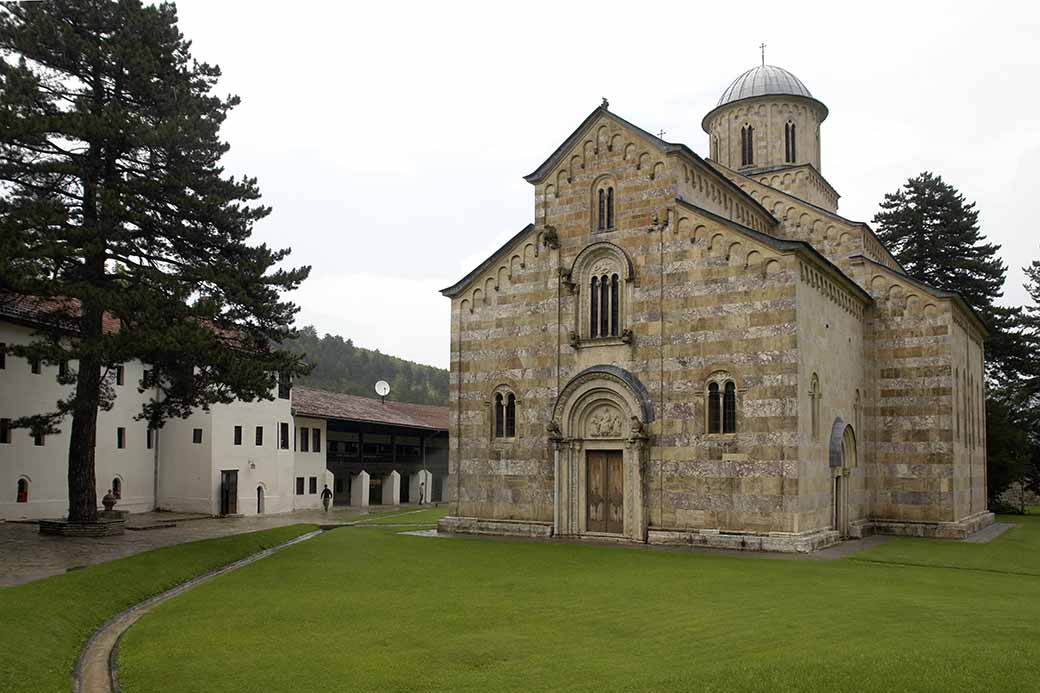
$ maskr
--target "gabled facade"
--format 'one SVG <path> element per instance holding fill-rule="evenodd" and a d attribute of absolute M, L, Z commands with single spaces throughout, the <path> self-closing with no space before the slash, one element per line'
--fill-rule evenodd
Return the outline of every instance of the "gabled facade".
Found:
<path fill-rule="evenodd" d="M 985 507 L 984 409 L 981 394 L 984 328 L 959 297 L 935 291 L 908 278 L 867 225 L 838 216 L 837 199 L 809 192 L 819 174 L 819 145 L 791 151 L 791 129 L 775 128 L 768 108 L 754 127 L 752 163 L 736 168 L 702 159 L 684 145 L 665 142 L 610 112 L 604 102 L 527 179 L 535 188 L 534 220 L 474 271 L 442 292 L 452 300 L 450 493 L 456 513 L 441 524 L 448 531 L 591 537 L 607 540 L 805 551 L 873 531 L 960 537 L 992 520 Z M 732 88 L 704 122 L 711 138 L 731 114 L 765 102 L 807 109 L 794 132 L 817 133 L 827 109 L 803 88 L 768 94 L 768 88 L 792 89 L 790 80 L 760 80 L 753 87 Z M 778 151 L 793 160 L 777 166 Z"/>

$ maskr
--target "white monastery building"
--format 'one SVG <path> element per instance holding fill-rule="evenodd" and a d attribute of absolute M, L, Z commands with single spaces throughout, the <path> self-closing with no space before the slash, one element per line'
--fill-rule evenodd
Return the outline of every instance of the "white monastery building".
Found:
<path fill-rule="evenodd" d="M 116 510 L 144 512 L 156 509 L 217 515 L 249 515 L 321 508 L 321 491 L 326 485 L 335 492 L 334 503 L 347 504 L 353 491 L 354 504 L 369 505 L 371 488 L 376 489 L 373 503 L 394 504 L 407 501 L 410 486 L 429 488 L 423 500 L 437 500 L 447 472 L 447 410 L 443 407 L 392 402 L 279 384 L 272 400 L 213 405 L 184 419 L 170 419 L 160 431 L 149 430 L 145 421 L 135 418 L 155 393 L 138 389 L 147 365 L 134 361 L 109 368 L 109 377 L 117 394 L 111 411 L 99 411 L 95 460 L 98 503 L 110 489 L 117 498 Z M 13 421 L 23 416 L 51 411 L 71 386 L 58 384 L 58 368 L 0 352 L 0 519 L 35 519 L 64 517 L 68 510 L 67 472 L 70 423 L 66 418 L 58 434 L 36 437 L 26 428 L 10 428 Z M 17 305 L 0 306 L 0 345 L 28 344 L 41 325 L 31 311 Z M 395 483 L 406 489 L 403 495 L 383 492 Z"/>

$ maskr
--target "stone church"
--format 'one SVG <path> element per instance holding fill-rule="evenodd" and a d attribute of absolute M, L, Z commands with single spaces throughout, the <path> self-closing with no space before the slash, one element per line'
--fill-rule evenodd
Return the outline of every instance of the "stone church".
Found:
<path fill-rule="evenodd" d="M 959 295 L 934 289 L 909 277 L 867 224 L 838 214 L 838 193 L 822 174 L 821 126 L 829 111 L 793 73 L 764 63 L 736 78 L 701 124 L 709 139 L 710 158 L 654 135 L 614 114 L 605 99 L 526 180 L 534 187 L 534 220 L 445 294 L 452 302 L 449 496 L 453 513 L 441 523 L 442 531 L 588 538 L 597 540 L 805 552 L 871 533 L 962 538 L 987 524 L 983 340 L 987 329 Z"/>

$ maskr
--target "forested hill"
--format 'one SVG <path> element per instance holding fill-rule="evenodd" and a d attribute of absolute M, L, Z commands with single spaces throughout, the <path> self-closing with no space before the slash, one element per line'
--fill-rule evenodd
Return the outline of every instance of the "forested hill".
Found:
<path fill-rule="evenodd" d="M 390 398 L 397 401 L 425 404 L 447 404 L 449 375 L 447 370 L 417 363 L 356 346 L 348 339 L 327 334 L 320 339 L 314 326 L 306 326 L 300 330 L 300 338 L 289 346 L 295 351 L 305 353 L 308 362 L 315 366 L 309 375 L 298 378 L 297 382 L 302 385 L 361 396 L 375 397 L 374 385 L 379 380 L 385 380 L 391 384 Z"/>

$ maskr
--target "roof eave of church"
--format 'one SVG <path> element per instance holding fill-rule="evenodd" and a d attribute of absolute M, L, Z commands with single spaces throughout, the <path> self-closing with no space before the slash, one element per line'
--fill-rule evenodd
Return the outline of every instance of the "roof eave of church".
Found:
<path fill-rule="evenodd" d="M 562 158 L 581 138 L 599 116 L 606 115 L 626 126 L 633 129 L 649 140 L 662 151 L 668 151 L 669 146 L 675 146 L 644 130 L 638 126 L 613 113 L 606 107 L 601 105 L 594 109 L 582 122 L 546 160 L 531 173 L 523 177 L 528 183 L 539 184 L 552 171 Z"/>
<path fill-rule="evenodd" d="M 866 304 L 873 304 L 874 300 L 861 286 L 807 242 L 799 240 L 780 239 L 750 228 L 732 220 L 721 216 L 681 199 L 676 199 L 678 204 L 729 227 L 782 253 L 797 253 L 809 258 L 828 272 L 833 275 L 848 289 Z"/>
<path fill-rule="evenodd" d="M 537 184 L 544 180 L 560 161 L 565 154 L 579 141 L 600 115 L 608 116 L 624 126 L 632 129 L 648 139 L 665 154 L 684 154 L 703 166 L 709 172 L 716 173 L 708 162 L 685 144 L 668 142 L 652 134 L 609 110 L 602 105 L 594 109 L 591 113 L 551 155 L 533 172 L 523 177 L 528 183 Z M 766 219 L 773 221 L 772 215 L 756 200 L 734 183 L 723 175 L 718 175 L 717 179 L 734 193 L 762 212 Z"/>
<path fill-rule="evenodd" d="M 778 188 L 775 188 L 759 181 L 753 181 L 769 188 L 777 193 L 796 200 L 800 203 L 812 208 L 820 213 L 853 226 L 861 227 L 870 233 L 892 260 L 905 274 L 905 269 L 884 245 L 877 236 L 876 232 L 865 222 L 849 219 L 837 213 L 818 206 L 813 203 Z M 714 160 L 710 160 L 710 164 L 716 168 L 722 169 L 747 178 L 745 174 L 734 170 Z"/>
<path fill-rule="evenodd" d="M 451 286 L 440 290 L 441 294 L 450 298 L 453 298 L 461 292 L 471 280 L 484 271 L 493 264 L 514 245 L 517 241 L 530 232 L 535 228 L 533 223 L 529 223 L 463 278 Z"/>
<path fill-rule="evenodd" d="M 799 169 L 809 169 L 826 185 L 829 191 L 833 193 L 836 198 L 840 199 L 840 195 L 836 190 L 816 167 L 810 162 L 806 162 L 801 164 L 783 164 L 755 169 L 751 169 L 739 172 L 743 175 L 750 176 Z"/>
<path fill-rule="evenodd" d="M 990 331 L 985 323 L 974 309 L 959 293 L 937 289 L 911 276 L 904 271 L 897 271 L 862 254 L 850 255 L 850 260 L 867 262 L 874 266 L 891 272 L 902 279 L 937 298 L 950 300 L 959 306 L 985 338 L 990 337 Z"/>
<path fill-rule="evenodd" d="M 758 94 L 727 102 L 716 106 L 702 118 L 702 131 L 711 134 L 708 125 L 711 118 L 721 111 L 727 109 L 736 105 L 757 100 L 784 98 L 803 100 L 819 108 L 821 112 L 820 120 L 821 124 L 829 114 L 829 110 L 825 104 L 814 97 L 797 94 L 771 93 L 773 94 Z"/>

